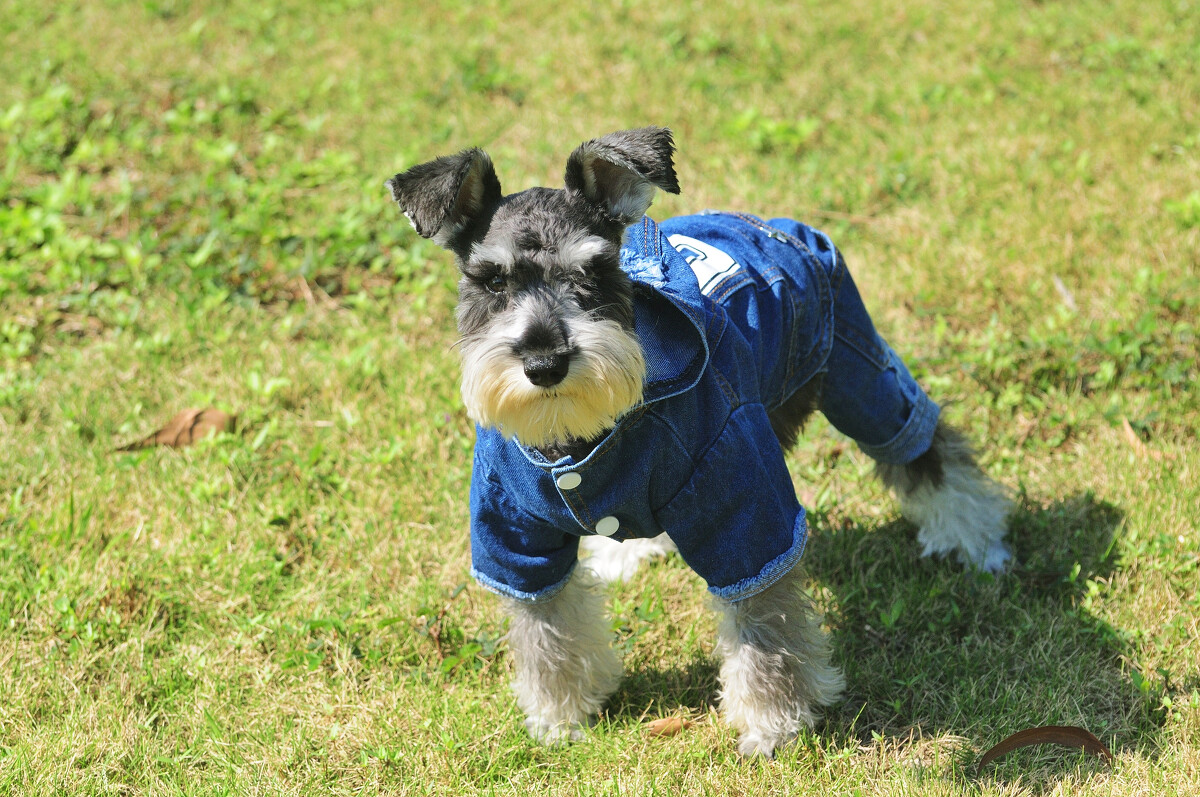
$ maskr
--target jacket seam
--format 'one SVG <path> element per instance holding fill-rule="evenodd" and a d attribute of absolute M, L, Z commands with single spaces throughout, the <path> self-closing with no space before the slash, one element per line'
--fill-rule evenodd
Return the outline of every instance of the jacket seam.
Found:
<path fill-rule="evenodd" d="M 743 404 L 732 410 L 726 417 L 719 432 L 713 438 L 711 443 L 705 447 L 703 451 L 694 457 L 689 453 L 692 463 L 692 472 L 684 483 L 670 498 L 663 502 L 658 509 L 651 509 L 657 522 L 657 513 L 671 504 L 695 479 L 697 470 L 710 453 L 725 435 L 729 427 L 734 412 L 748 406 L 753 406 L 753 404 Z"/>
<path fill-rule="evenodd" d="M 651 506 L 650 511 L 660 529 L 663 527 L 657 516 L 660 511 L 670 504 L 687 485 L 691 483 L 699 464 L 699 460 L 691 452 L 683 439 L 666 419 L 657 413 L 652 411 L 651 416 L 658 420 L 662 428 L 666 430 L 671 438 L 686 456 L 691 467 L 688 477 L 678 489 L 667 499 L 658 506 Z M 711 449 L 711 444 L 704 453 Z"/>

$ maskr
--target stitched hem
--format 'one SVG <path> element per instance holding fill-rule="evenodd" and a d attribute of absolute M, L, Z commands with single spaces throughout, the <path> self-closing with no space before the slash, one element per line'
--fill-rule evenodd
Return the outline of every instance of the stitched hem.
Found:
<path fill-rule="evenodd" d="M 801 507 L 793 531 L 793 543 L 789 549 L 766 565 L 759 574 L 725 587 L 708 587 L 708 591 L 715 596 L 730 603 L 734 603 L 761 593 L 787 575 L 797 564 L 805 551 L 807 539 L 806 511 Z"/>
<path fill-rule="evenodd" d="M 536 592 L 524 592 L 502 583 L 486 575 L 472 567 L 469 574 L 483 587 L 503 597 L 512 599 L 522 603 L 530 604 L 543 603 L 550 600 L 563 590 L 573 574 L 577 562 L 572 564 L 566 576 L 557 583 Z"/>
<path fill-rule="evenodd" d="M 918 398 L 908 420 L 898 434 L 882 445 L 871 445 L 860 442 L 856 443 L 863 452 L 878 462 L 894 465 L 906 465 L 927 451 L 932 443 L 940 413 L 940 407 L 922 391 L 918 391 Z"/>

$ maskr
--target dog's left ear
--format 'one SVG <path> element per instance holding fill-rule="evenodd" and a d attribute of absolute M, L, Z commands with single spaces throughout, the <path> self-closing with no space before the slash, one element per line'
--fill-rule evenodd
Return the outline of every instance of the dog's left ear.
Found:
<path fill-rule="evenodd" d="M 599 206 L 609 216 L 624 226 L 639 220 L 650 206 L 655 187 L 677 195 L 680 191 L 672 160 L 674 145 L 671 130 L 659 127 L 646 127 L 612 133 L 580 145 L 568 159 L 565 180 L 568 192 L 580 194 L 591 203 Z"/>
<path fill-rule="evenodd" d="M 446 248 L 456 248 L 456 239 L 501 200 L 501 188 L 490 157 L 480 149 L 474 148 L 410 168 L 386 181 L 394 199 L 419 234 Z"/>

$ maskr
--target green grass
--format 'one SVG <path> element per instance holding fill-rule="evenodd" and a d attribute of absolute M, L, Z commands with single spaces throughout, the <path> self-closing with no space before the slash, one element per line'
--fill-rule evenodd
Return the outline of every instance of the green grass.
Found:
<path fill-rule="evenodd" d="M 1200 372 L 1200 29 L 1187 2 L 726 4 L 623 2 L 589 8 L 531 0 L 463 4 L 80 2 L 45 5 L 0 0 L 0 592 L 0 794 L 1195 794 L 1200 791 L 1200 405 L 1194 385 Z M 566 155 L 582 139 L 650 122 L 675 129 L 682 196 L 658 198 L 658 217 L 714 206 L 800 217 L 829 231 L 845 252 L 877 323 L 951 415 L 984 445 L 986 468 L 1020 497 L 1010 535 L 1021 565 L 1001 580 L 976 580 L 948 564 L 917 559 L 914 533 L 870 476 L 868 462 L 819 422 L 788 461 L 814 523 L 807 568 L 848 677 L 847 697 L 773 764 L 742 762 L 715 709 L 714 623 L 700 580 L 671 559 L 612 589 L 613 627 L 628 676 L 589 740 L 566 749 L 541 749 L 527 739 L 507 685 L 508 658 L 496 599 L 469 581 L 466 498 L 473 430 L 458 401 L 451 258 L 413 234 L 381 188 L 384 178 L 418 161 L 474 144 L 490 151 L 507 190 L 560 182 Z M 1019 752 L 977 775 L 978 755 L 1011 731 L 1046 723 L 1085 725 L 1114 749 L 1115 767 L 1049 747 Z M 187 406 L 238 412 L 241 429 L 189 449 L 115 453 Z M 695 722 L 679 737 L 650 739 L 643 721 L 681 713 Z"/>

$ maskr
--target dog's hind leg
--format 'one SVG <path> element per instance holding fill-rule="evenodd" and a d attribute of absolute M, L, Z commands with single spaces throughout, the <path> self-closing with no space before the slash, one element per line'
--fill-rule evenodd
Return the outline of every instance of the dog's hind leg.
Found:
<path fill-rule="evenodd" d="M 1002 488 L 982 473 L 964 437 L 941 421 L 940 409 L 923 391 L 900 358 L 877 333 L 848 272 L 840 272 L 836 296 L 834 338 L 820 401 L 822 410 L 835 427 L 855 440 L 863 451 L 875 460 L 882 480 L 898 494 L 903 514 L 920 527 L 918 538 L 926 555 L 955 553 L 964 564 L 992 572 L 1001 571 L 1012 557 L 1002 540 L 1010 503 Z"/>
<path fill-rule="evenodd" d="M 721 708 L 729 723 L 740 732 L 739 751 L 744 756 L 762 755 L 772 758 L 777 748 L 792 740 L 802 728 L 814 725 L 816 708 L 834 703 L 844 689 L 844 676 L 832 662 L 828 636 L 821 626 L 821 617 L 801 587 L 798 567 L 765 591 L 736 602 L 715 600 L 720 613 L 717 650 L 720 657 Z"/>
<path fill-rule="evenodd" d="M 1011 553 L 1003 541 L 1006 530 L 1006 518 L 1011 510 L 1011 503 L 1003 488 L 988 477 L 977 465 L 973 451 L 963 435 L 940 420 L 931 445 L 925 453 L 906 465 L 896 465 L 877 462 L 876 469 L 882 481 L 898 495 L 903 515 L 919 527 L 918 538 L 925 556 L 955 553 L 961 563 L 994 573 L 1003 570 L 1011 559 Z"/>
<path fill-rule="evenodd" d="M 580 549 L 588 554 L 581 564 L 595 572 L 603 582 L 624 581 L 633 575 L 642 561 L 675 552 L 677 548 L 667 534 L 663 533 L 654 538 L 617 541 L 601 536 L 585 536 L 580 539 Z"/>
<path fill-rule="evenodd" d="M 610 644 L 611 633 L 604 607 L 604 596 L 594 575 L 578 566 L 566 586 L 548 601 L 533 603 L 507 601 L 511 619 L 507 640 L 515 661 L 513 688 L 519 705 L 526 715 L 526 727 L 534 738 L 547 744 L 559 744 L 580 738 L 618 685 L 622 674 L 621 660 Z"/>

